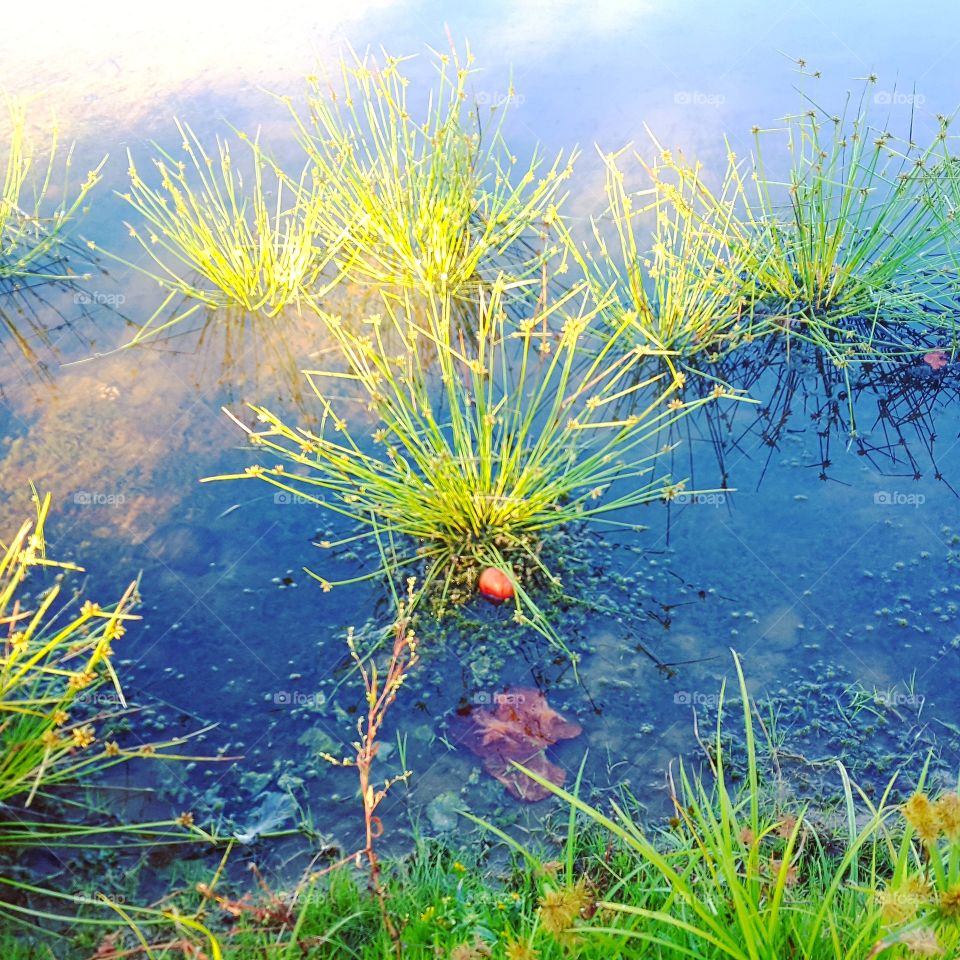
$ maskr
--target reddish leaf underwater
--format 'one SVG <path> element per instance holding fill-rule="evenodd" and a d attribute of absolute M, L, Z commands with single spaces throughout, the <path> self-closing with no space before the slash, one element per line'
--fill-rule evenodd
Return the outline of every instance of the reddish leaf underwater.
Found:
<path fill-rule="evenodd" d="M 545 749 L 560 740 L 573 739 L 583 732 L 578 724 L 567 721 L 549 705 L 543 693 L 533 688 L 508 688 L 504 693 L 498 694 L 495 709 L 474 706 L 467 716 L 457 721 L 454 732 L 456 739 L 481 759 L 484 769 L 504 785 L 515 798 L 528 802 L 535 802 L 549 797 L 551 792 L 511 765 L 512 759 L 557 786 L 565 784 L 566 772 L 546 758 Z"/>

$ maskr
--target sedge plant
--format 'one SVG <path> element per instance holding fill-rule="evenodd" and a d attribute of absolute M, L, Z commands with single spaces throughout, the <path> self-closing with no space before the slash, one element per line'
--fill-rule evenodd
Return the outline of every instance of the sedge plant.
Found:
<path fill-rule="evenodd" d="M 131 611 L 138 599 L 137 582 L 131 584 L 116 603 L 104 608 L 88 600 L 74 610 L 57 605 L 62 583 L 56 582 L 31 601 L 22 595 L 23 585 L 32 569 L 45 566 L 71 572 L 82 569 L 70 563 L 51 560 L 45 553 L 44 527 L 51 501 L 49 494 L 41 500 L 35 497 L 37 512 L 35 521 L 25 521 L 0 555 L 0 624 L 7 630 L 0 656 L 0 801 L 22 800 L 28 808 L 36 796 L 53 786 L 88 777 L 137 756 L 172 756 L 157 752 L 182 740 L 123 748 L 113 740 L 98 744 L 96 728 L 87 718 L 90 704 L 104 703 L 119 710 L 127 706 L 112 660 L 114 644 L 124 636 L 129 622 L 140 618 Z M 23 835 L 22 822 L 11 825 L 16 838 Z M 110 694 L 100 688 L 110 686 Z"/>
<path fill-rule="evenodd" d="M 626 186 L 631 172 L 624 159 L 628 148 L 615 153 L 600 154 L 605 168 L 606 211 L 592 222 L 592 243 L 579 245 L 560 224 L 566 245 L 601 300 L 613 292 L 605 311 L 612 328 L 627 320 L 632 337 L 672 368 L 714 361 L 744 340 L 759 335 L 752 323 L 750 283 L 746 275 L 751 245 L 750 226 L 740 218 L 742 182 L 735 158 L 730 154 L 727 172 L 717 190 L 711 189 L 700 163 L 691 163 L 679 152 L 667 150 L 651 135 L 656 154 L 652 163 L 636 153 L 634 158 L 649 186 L 633 192 Z"/>
<path fill-rule="evenodd" d="M 294 181 L 269 159 L 256 140 L 240 135 L 249 155 L 250 171 L 246 176 L 235 164 L 229 142 L 217 138 L 215 155 L 209 152 L 189 125 L 176 120 L 185 161 L 157 146 L 152 183 L 142 177 L 129 153 L 129 190 L 120 195 L 140 217 L 141 225 L 127 224 L 129 234 L 140 244 L 148 259 L 148 266 L 131 265 L 155 279 L 168 296 L 138 332 L 133 343 L 158 334 L 203 309 L 234 308 L 271 318 L 302 302 L 305 295 L 321 295 L 331 281 L 324 278 L 331 250 L 317 246 L 322 204 L 308 164 Z M 169 306 L 185 297 L 188 306 L 168 317 Z"/>
<path fill-rule="evenodd" d="M 931 184 L 934 205 L 942 219 L 946 235 L 946 250 L 949 263 L 940 272 L 946 283 L 949 294 L 949 303 L 956 304 L 960 291 L 960 158 L 946 150 L 931 172 Z M 952 326 L 945 333 L 940 345 L 950 348 L 951 357 L 955 358 L 960 346 L 956 329 Z"/>
<path fill-rule="evenodd" d="M 241 473 L 207 479 L 258 479 L 312 501 L 361 526 L 360 538 L 382 537 L 391 548 L 385 566 L 390 570 L 418 563 L 423 590 L 433 592 L 439 611 L 472 595 L 480 569 L 493 565 L 505 571 L 513 582 L 515 615 L 554 637 L 532 596 L 536 582 L 560 583 L 541 557 L 540 544 L 550 531 L 574 521 L 594 521 L 636 529 L 631 512 L 644 503 L 675 495 L 684 485 L 658 473 L 659 431 L 711 398 L 683 401 L 678 381 L 662 371 L 646 375 L 641 368 L 647 353 L 641 348 L 619 349 L 629 323 L 610 331 L 585 285 L 576 285 L 540 311 L 514 324 L 503 306 L 505 281 L 499 279 L 479 302 L 472 341 L 452 335 L 448 302 L 437 314 L 393 310 L 387 300 L 385 313 L 368 318 L 357 329 L 338 317 L 323 315 L 345 367 L 307 372 L 319 409 L 316 429 L 291 426 L 266 408 L 252 406 L 257 428 L 239 423 L 263 459 Z M 351 428 L 350 402 L 372 426 L 372 443 Z M 355 400 L 343 400 L 338 392 L 345 382 Z M 315 574 L 326 591 L 335 584 Z"/>
<path fill-rule="evenodd" d="M 126 744 L 110 738 L 111 722 L 129 711 L 113 661 L 113 645 L 121 643 L 130 623 L 140 618 L 133 611 L 139 599 L 137 582 L 131 584 L 116 603 L 103 607 L 89 600 L 61 602 L 62 576 L 83 569 L 71 563 L 54 560 L 47 555 L 44 528 L 52 502 L 48 493 L 42 500 L 35 495 L 36 519 L 24 522 L 0 553 L 0 624 L 4 629 L 0 669 L 0 856 L 32 848 L 101 851 L 118 845 L 139 849 L 167 843 L 217 842 L 218 838 L 194 823 L 192 814 L 144 823 L 91 822 L 92 804 L 84 799 L 68 801 L 63 789 L 69 786 L 92 786 L 112 767 L 136 758 L 188 761 L 216 759 L 177 752 L 190 737 Z M 42 928 L 47 921 L 68 919 L 50 912 L 51 900 L 76 905 L 93 901 L 64 891 L 39 888 L 4 870 L 0 876 L 0 921 Z M 31 575 L 44 568 L 57 572 L 53 582 L 27 594 Z M 152 918 L 163 918 L 162 910 L 145 910 Z M 89 918 L 94 927 L 107 921 Z"/>
<path fill-rule="evenodd" d="M 902 836 L 890 853 L 895 869 L 876 895 L 882 910 L 885 929 L 870 955 L 894 957 L 922 956 L 953 957 L 960 955 L 960 797 L 956 790 L 942 792 L 937 796 L 932 796 L 920 787 L 899 810 L 903 828 Z"/>
<path fill-rule="evenodd" d="M 752 173 L 756 201 L 749 200 L 747 187 L 742 192 L 754 230 L 754 261 L 750 268 L 759 302 L 786 334 L 823 349 L 837 366 L 884 355 L 909 356 L 917 349 L 901 332 L 909 324 L 921 329 L 952 330 L 942 273 L 946 262 L 946 223 L 935 187 L 946 151 L 948 118 L 939 116 L 937 133 L 924 146 L 898 138 L 871 119 L 866 104 L 873 77 L 858 100 L 849 96 L 841 113 L 832 116 L 807 96 L 808 109 L 785 120 L 785 128 L 776 131 L 754 128 L 756 148 Z M 773 134 L 785 135 L 790 164 L 786 179 L 778 178 L 764 145 Z"/>
<path fill-rule="evenodd" d="M 63 183 L 58 183 L 58 139 L 56 127 L 52 130 L 51 141 L 38 170 L 34 159 L 40 154 L 27 134 L 28 121 L 26 103 L 8 96 L 5 100 L 8 115 L 6 163 L 0 195 L 0 289 L 15 289 L 36 283 L 70 279 L 75 276 L 67 271 L 64 255 L 72 227 L 82 211 L 90 192 L 101 179 L 100 172 L 107 158 L 103 158 L 75 191 L 70 185 L 74 147 L 68 150 L 62 175 Z M 56 203 L 51 198 L 55 192 L 62 198 Z"/>
<path fill-rule="evenodd" d="M 891 811 L 888 788 L 875 806 L 861 793 L 868 810 L 866 820 L 859 820 L 852 788 L 842 766 L 837 762 L 844 785 L 846 832 L 843 853 L 829 855 L 801 804 L 793 813 L 780 809 L 764 794 L 751 704 L 738 658 L 734 657 L 743 710 L 746 769 L 740 788 L 732 787 L 722 734 L 723 690 L 716 736 L 709 749 L 710 778 L 680 766 L 679 783 L 670 777 L 675 814 L 668 830 L 651 831 L 633 819 L 627 808 L 613 801 L 609 815 L 518 764 L 522 771 L 570 805 L 571 835 L 578 816 L 585 816 L 633 859 L 633 869 L 615 876 L 608 871 L 602 895 L 593 894 L 586 877 L 576 878 L 573 862 L 542 896 L 538 927 L 528 935 L 531 944 L 550 940 L 602 955 L 651 951 L 657 956 L 773 960 L 791 956 L 814 960 L 852 960 L 868 955 L 881 929 L 881 915 L 871 893 L 883 874 L 884 825 Z M 529 859 L 533 855 L 514 841 L 513 845 Z"/>
<path fill-rule="evenodd" d="M 515 275 L 526 276 L 540 264 L 540 258 L 523 239 L 538 236 L 553 221 L 576 156 L 559 154 L 550 162 L 536 152 L 528 163 L 518 163 L 502 136 L 504 108 L 471 111 L 469 88 L 473 59 L 468 49 L 463 59 L 453 47 L 450 53 L 435 53 L 436 82 L 425 98 L 410 92 L 410 79 L 403 71 L 404 60 L 383 52 L 381 64 L 371 54 L 341 57 L 337 79 L 310 77 L 305 115 L 290 103 L 300 140 L 323 190 L 317 225 L 322 243 L 336 248 L 336 263 L 353 282 L 472 301 L 479 285 L 497 275 L 508 255 Z M 512 85 L 504 105 L 513 100 Z"/>

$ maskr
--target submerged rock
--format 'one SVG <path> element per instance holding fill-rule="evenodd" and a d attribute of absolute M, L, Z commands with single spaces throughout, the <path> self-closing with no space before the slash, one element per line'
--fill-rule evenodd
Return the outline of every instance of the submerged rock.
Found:
<path fill-rule="evenodd" d="M 459 816 L 458 809 L 463 806 L 461 799 L 455 791 L 447 791 L 436 796 L 430 801 L 425 810 L 426 815 L 433 828 L 438 832 L 449 832 L 456 829 Z"/>
<path fill-rule="evenodd" d="M 159 564 L 181 573 L 200 575 L 207 571 L 211 563 L 216 561 L 219 551 L 219 536 L 208 528 L 183 522 L 173 522 L 160 527 L 143 543 L 142 548 L 146 562 Z"/>
<path fill-rule="evenodd" d="M 340 745 L 322 728 L 317 726 L 307 729 L 298 739 L 298 743 L 308 748 L 312 753 L 317 754 L 325 753 L 334 754 L 340 750 Z M 379 754 L 383 756 L 382 747 Z"/>

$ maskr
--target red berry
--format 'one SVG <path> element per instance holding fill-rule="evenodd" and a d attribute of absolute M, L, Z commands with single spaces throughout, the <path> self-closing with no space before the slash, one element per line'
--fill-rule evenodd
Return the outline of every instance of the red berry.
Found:
<path fill-rule="evenodd" d="M 514 596 L 514 587 L 509 577 L 500 569 L 493 567 L 487 567 L 480 575 L 478 585 L 479 593 L 492 602 L 499 603 Z"/>

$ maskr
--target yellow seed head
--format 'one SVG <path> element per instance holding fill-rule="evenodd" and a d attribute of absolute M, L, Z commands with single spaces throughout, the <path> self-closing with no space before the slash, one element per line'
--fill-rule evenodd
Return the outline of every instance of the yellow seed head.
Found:
<path fill-rule="evenodd" d="M 95 738 L 94 728 L 90 725 L 85 726 L 72 729 L 72 735 L 75 746 L 82 749 L 88 746 L 94 742 Z"/>
<path fill-rule="evenodd" d="M 914 829 L 922 841 L 929 844 L 934 843 L 939 835 L 940 829 L 937 816 L 935 815 L 933 805 L 925 793 L 917 792 L 901 808 L 904 818 Z"/>
<path fill-rule="evenodd" d="M 521 941 L 509 940 L 506 945 L 505 952 L 506 960 L 537 960 L 539 955 L 535 949 L 530 945 Z"/>
<path fill-rule="evenodd" d="M 887 888 L 877 892 L 877 900 L 880 906 L 883 919 L 888 924 L 902 924 L 913 920 L 916 915 L 921 900 L 909 891 L 902 888 Z"/>
<path fill-rule="evenodd" d="M 952 886 L 941 894 L 939 898 L 938 905 L 940 911 L 944 916 L 954 920 L 960 919 L 960 882 Z"/>
<path fill-rule="evenodd" d="M 540 920 L 542 928 L 559 940 L 569 942 L 575 935 L 571 929 L 574 921 L 592 900 L 584 879 L 580 879 L 575 885 L 550 889 L 542 896 L 540 903 Z"/>
<path fill-rule="evenodd" d="M 97 676 L 91 671 L 75 673 L 70 675 L 68 681 L 68 688 L 73 691 L 78 691 L 83 689 L 90 685 Z"/>
<path fill-rule="evenodd" d="M 960 838 L 960 796 L 954 791 L 940 796 L 934 805 L 934 814 L 937 820 L 939 828 L 952 842 Z"/>

